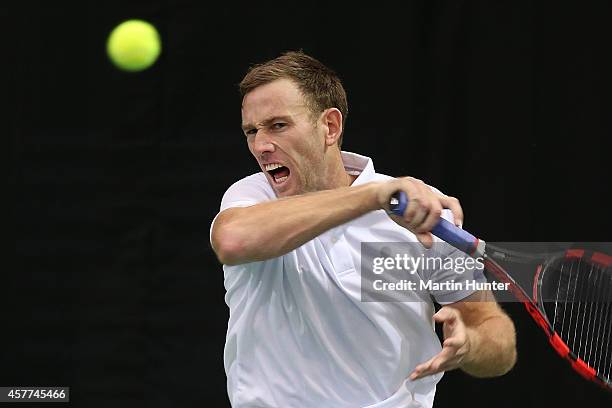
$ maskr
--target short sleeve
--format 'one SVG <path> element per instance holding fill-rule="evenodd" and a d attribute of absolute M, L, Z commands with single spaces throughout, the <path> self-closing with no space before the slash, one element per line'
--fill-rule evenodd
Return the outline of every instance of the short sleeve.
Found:
<path fill-rule="evenodd" d="M 212 229 L 215 221 L 220 213 L 227 209 L 237 207 L 248 207 L 263 202 L 274 200 L 276 196 L 263 173 L 257 173 L 242 179 L 230 186 L 223 196 L 221 201 L 219 213 L 214 218 L 211 223 L 210 230 L 210 236 L 212 239 Z"/>
<path fill-rule="evenodd" d="M 274 193 L 263 173 L 258 173 L 242 179 L 230 186 L 222 198 L 220 208 L 220 212 L 232 207 L 247 207 L 262 202 L 269 201 L 276 198 Z"/>

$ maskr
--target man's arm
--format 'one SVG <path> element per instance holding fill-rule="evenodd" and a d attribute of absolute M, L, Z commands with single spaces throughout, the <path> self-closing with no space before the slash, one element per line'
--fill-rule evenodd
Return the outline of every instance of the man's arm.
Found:
<path fill-rule="evenodd" d="M 476 377 L 491 377 L 503 375 L 513 367 L 516 361 L 516 338 L 514 324 L 496 302 L 493 295 L 490 291 L 478 291 L 461 301 L 443 307 L 433 316 L 436 321 L 443 324 L 444 339 L 442 351 L 425 363 L 418 365 L 410 376 L 412 380 L 439 372 L 460 368 L 467 373 Z"/>
<path fill-rule="evenodd" d="M 287 253 L 326 231 L 371 211 L 381 209 L 388 209 L 391 196 L 398 191 L 405 191 L 409 198 L 409 205 L 403 217 L 391 216 L 393 220 L 416 234 L 418 239 L 427 246 L 431 246 L 432 238 L 429 232 L 438 221 L 443 208 L 449 208 L 455 216 L 455 222 L 460 223 L 463 217 L 458 201 L 454 198 L 435 193 L 420 180 L 407 177 L 387 181 L 370 183 L 355 187 L 346 187 L 290 197 L 242 208 L 230 208 L 219 214 L 213 226 L 211 239 L 213 248 L 220 261 L 228 266 L 273 258 Z"/>

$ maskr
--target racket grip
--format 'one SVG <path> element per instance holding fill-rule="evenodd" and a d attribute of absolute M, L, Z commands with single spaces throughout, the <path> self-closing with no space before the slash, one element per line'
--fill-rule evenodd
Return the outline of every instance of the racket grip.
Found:
<path fill-rule="evenodd" d="M 484 253 L 484 241 L 480 240 L 468 232 L 456 226 L 452 223 L 441 217 L 439 221 L 432 229 L 431 233 L 454 247 L 467 254 L 473 256 L 482 256 Z M 399 191 L 393 195 L 390 204 L 390 213 L 400 216 L 402 217 L 408 205 L 408 198 L 405 192 Z"/>

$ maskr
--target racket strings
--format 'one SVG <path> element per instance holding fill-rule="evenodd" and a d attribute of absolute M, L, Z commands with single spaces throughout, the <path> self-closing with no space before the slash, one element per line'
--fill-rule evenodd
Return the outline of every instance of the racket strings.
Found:
<path fill-rule="evenodd" d="M 608 300 L 612 299 L 612 274 L 607 274 L 602 278 L 603 284 L 601 289 L 602 291 L 603 297 L 609 301 L 603 303 L 603 312 L 602 329 L 601 333 L 604 340 L 602 341 L 600 353 L 602 357 L 601 361 L 596 370 L 603 373 L 609 383 L 612 379 L 612 349 L 612 302 Z"/>
<path fill-rule="evenodd" d="M 600 265 L 583 258 L 563 258 L 548 266 L 541 287 L 541 296 L 548 319 L 555 331 L 575 355 L 584 361 L 609 383 L 612 367 L 612 309 L 612 277 L 611 268 Z"/>
<path fill-rule="evenodd" d="M 603 319 L 601 323 L 601 335 L 603 339 L 599 353 L 602 358 L 601 358 L 600 362 L 596 368 L 597 371 L 603 373 L 605 378 L 609 381 L 611 380 L 612 358 L 611 344 L 612 330 L 612 302 L 604 302 L 602 305 L 602 313 Z M 603 276 L 604 283 L 601 288 L 604 298 L 608 299 L 612 298 L 612 276 L 608 275 L 609 276 Z M 608 280 L 608 285 L 605 284 L 606 277 Z M 606 366 L 606 361 L 609 364 Z"/>

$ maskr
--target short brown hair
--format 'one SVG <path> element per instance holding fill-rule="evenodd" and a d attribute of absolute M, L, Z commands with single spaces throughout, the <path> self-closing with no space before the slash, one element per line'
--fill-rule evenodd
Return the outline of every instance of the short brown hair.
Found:
<path fill-rule="evenodd" d="M 346 93 L 342 84 L 335 72 L 314 58 L 307 55 L 300 50 L 286 52 L 274 59 L 251 67 L 239 85 L 242 98 L 251 91 L 258 87 L 277 80 L 286 78 L 294 81 L 306 99 L 306 104 L 314 115 L 328 108 L 337 108 L 342 114 L 343 132 L 348 112 L 348 107 Z M 338 140 L 338 147 L 342 146 L 342 133 Z"/>

